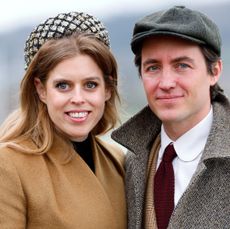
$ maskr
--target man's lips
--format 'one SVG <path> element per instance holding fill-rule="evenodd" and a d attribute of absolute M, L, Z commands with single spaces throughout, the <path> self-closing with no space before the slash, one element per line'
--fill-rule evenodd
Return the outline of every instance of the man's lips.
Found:
<path fill-rule="evenodd" d="M 162 96 L 157 96 L 156 99 L 159 100 L 171 100 L 181 98 L 184 96 L 182 95 L 160 95 Z"/>

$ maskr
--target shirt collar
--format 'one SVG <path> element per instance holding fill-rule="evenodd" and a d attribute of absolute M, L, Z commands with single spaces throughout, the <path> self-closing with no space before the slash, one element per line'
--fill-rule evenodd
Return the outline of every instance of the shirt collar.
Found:
<path fill-rule="evenodd" d="M 203 119 L 195 126 L 184 134 L 174 142 L 169 138 L 164 129 L 163 124 L 161 127 L 161 148 L 159 154 L 159 158 L 161 159 L 163 155 L 163 153 L 165 149 L 170 142 L 173 142 L 176 153 L 180 160 L 185 161 L 191 161 L 198 157 L 203 150 L 205 145 L 211 128 L 213 117 L 213 111 L 212 106 L 207 116 Z"/>

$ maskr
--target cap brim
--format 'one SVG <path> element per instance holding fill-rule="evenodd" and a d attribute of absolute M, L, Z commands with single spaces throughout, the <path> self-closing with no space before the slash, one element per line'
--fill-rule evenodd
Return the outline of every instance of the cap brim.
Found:
<path fill-rule="evenodd" d="M 133 37 L 132 41 L 131 42 L 131 49 L 135 55 L 142 46 L 142 41 L 143 43 L 144 39 L 154 36 L 162 35 L 166 35 L 180 37 L 180 38 L 188 40 L 199 44 L 205 44 L 205 42 L 196 38 L 192 37 L 188 35 L 177 33 L 169 31 L 146 31 L 148 32 L 139 33 Z"/>

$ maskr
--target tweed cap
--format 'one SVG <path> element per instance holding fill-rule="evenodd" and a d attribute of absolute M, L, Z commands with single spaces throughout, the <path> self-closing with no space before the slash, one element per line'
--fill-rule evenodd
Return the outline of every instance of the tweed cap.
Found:
<path fill-rule="evenodd" d="M 110 48 L 110 42 L 108 32 L 102 23 L 102 22 L 93 16 L 82 12 L 70 12 L 68 13 L 61 13 L 54 17 L 49 18 L 42 23 L 35 27 L 31 33 L 26 41 L 24 51 L 25 65 L 25 69 L 27 69 L 31 61 L 42 45 L 48 40 L 53 39 L 57 39 L 65 37 L 70 35 L 76 32 L 82 32 L 86 33 L 93 34 L 101 41 Z"/>
<path fill-rule="evenodd" d="M 143 40 L 148 37 L 158 35 L 171 35 L 180 37 L 195 42 L 199 44 L 204 44 L 208 46 L 219 56 L 221 55 L 221 37 L 217 25 L 209 18 L 204 14 L 198 11 L 192 10 L 187 8 L 183 6 L 176 6 L 164 11 L 159 11 L 149 15 L 145 17 L 140 20 L 135 24 L 133 32 L 133 37 L 131 43 L 132 52 L 133 51 L 135 55 L 139 49 L 140 50 Z"/>

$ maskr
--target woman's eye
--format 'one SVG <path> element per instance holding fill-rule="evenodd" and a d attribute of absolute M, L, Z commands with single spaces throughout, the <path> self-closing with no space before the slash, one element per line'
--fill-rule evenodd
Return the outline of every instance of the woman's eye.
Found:
<path fill-rule="evenodd" d="M 68 88 L 68 84 L 64 82 L 61 82 L 56 84 L 56 88 L 63 90 L 69 89 Z"/>
<path fill-rule="evenodd" d="M 92 89 L 96 88 L 98 84 L 95 82 L 87 82 L 86 85 L 87 88 Z"/>

